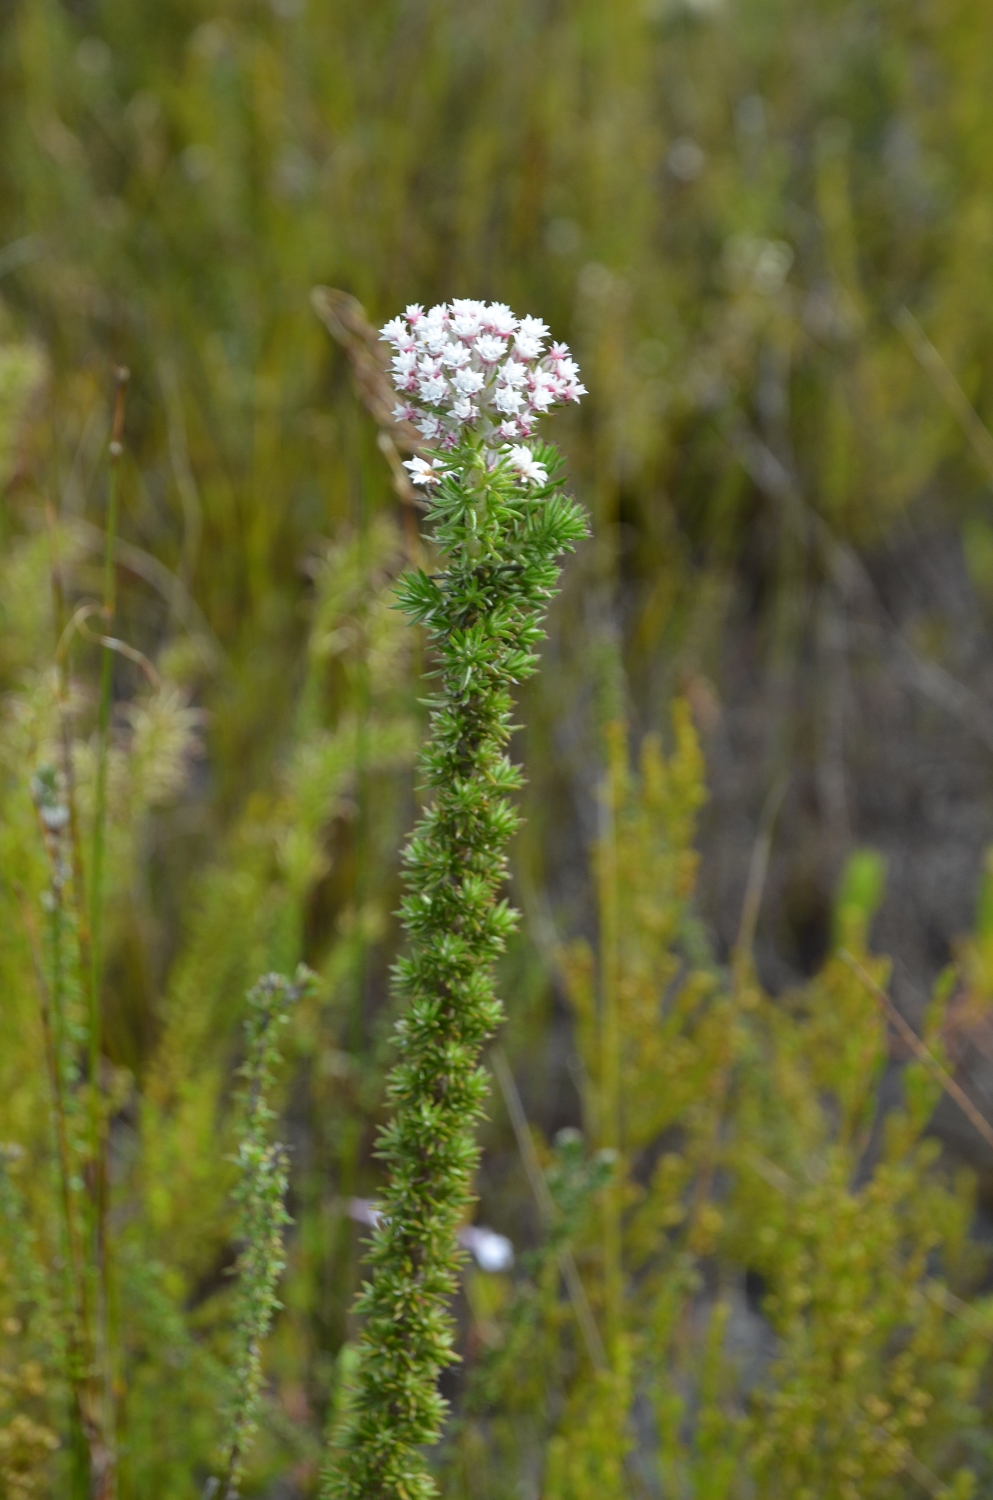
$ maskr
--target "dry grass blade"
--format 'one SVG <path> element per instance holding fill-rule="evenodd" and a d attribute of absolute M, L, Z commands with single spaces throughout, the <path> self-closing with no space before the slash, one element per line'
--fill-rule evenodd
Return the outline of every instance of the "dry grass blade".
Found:
<path fill-rule="evenodd" d="M 531 1190 L 542 1218 L 547 1226 L 554 1221 L 556 1210 L 539 1163 L 523 1106 L 513 1073 L 501 1048 L 496 1046 L 491 1049 L 490 1058 L 509 1116 Z M 558 1253 L 559 1264 L 591 1363 L 597 1370 L 604 1371 L 609 1368 L 609 1362 L 572 1251 L 567 1246 Z"/>
<path fill-rule="evenodd" d="M 930 377 L 987 471 L 993 476 L 993 438 L 949 368 L 914 317 L 904 305 L 894 314 L 893 321 L 908 343 L 919 363 Z"/>
<path fill-rule="evenodd" d="M 403 505 L 408 550 L 412 563 L 420 563 L 421 548 L 415 513 L 424 510 L 424 503 L 417 494 L 401 461 L 400 452 L 417 453 L 421 446 L 420 434 L 410 422 L 397 422 L 392 413 L 397 399 L 389 377 L 389 358 L 386 347 L 369 321 L 361 304 L 349 294 L 331 287 L 315 287 L 311 294 L 312 307 L 330 334 L 346 352 L 359 399 L 379 427 L 378 445 L 389 463 L 394 490 Z"/>
<path fill-rule="evenodd" d="M 412 424 L 394 420 L 393 411 L 397 398 L 389 378 L 389 358 L 386 347 L 369 321 L 361 304 L 347 293 L 331 287 L 315 287 L 311 294 L 311 302 L 315 312 L 331 335 L 345 349 L 361 401 L 380 428 L 388 433 L 398 448 L 410 452 L 417 452 L 421 444 L 420 436 Z"/>

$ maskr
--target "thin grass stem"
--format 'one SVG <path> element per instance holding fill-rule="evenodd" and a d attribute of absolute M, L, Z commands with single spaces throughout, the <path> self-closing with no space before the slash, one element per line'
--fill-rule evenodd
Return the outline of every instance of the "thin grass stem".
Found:
<path fill-rule="evenodd" d="M 90 886 L 90 983 L 88 988 L 87 1075 L 89 1102 L 89 1178 L 91 1197 L 91 1263 L 99 1338 L 94 1341 L 102 1372 L 101 1418 L 104 1437 L 100 1476 L 96 1479 L 95 1495 L 101 1500 L 112 1500 L 117 1492 L 116 1446 L 111 1440 L 116 1424 L 108 1316 L 112 1299 L 106 1237 L 108 1190 L 100 1065 L 102 1045 L 102 1006 L 104 874 L 106 845 L 107 787 L 114 651 L 110 639 L 103 639 L 102 648 Z M 120 497 L 120 466 L 123 450 L 125 399 L 129 372 L 121 366 L 116 372 L 116 391 L 109 455 L 108 513 L 105 536 L 103 595 L 103 613 L 108 638 L 116 613 L 116 543 Z"/>

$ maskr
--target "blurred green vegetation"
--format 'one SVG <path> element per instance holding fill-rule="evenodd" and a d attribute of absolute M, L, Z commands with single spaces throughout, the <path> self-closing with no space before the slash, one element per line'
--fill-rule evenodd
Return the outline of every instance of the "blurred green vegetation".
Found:
<path fill-rule="evenodd" d="M 557 1216 L 542 1229 L 499 1096 L 487 1140 L 482 1217 L 529 1249 L 514 1281 L 467 1272 L 464 1365 L 439 1475 L 452 1497 L 890 1497 L 988 1490 L 989 1261 L 969 1237 L 970 1193 L 922 1137 L 937 1098 L 915 1064 L 898 1085 L 874 1002 L 836 958 L 774 1003 L 750 964 L 756 914 L 731 915 L 737 945 L 713 943 L 693 902 L 693 837 L 705 774 L 681 692 L 709 745 L 729 643 L 748 631 L 764 720 L 756 856 L 775 819 L 775 787 L 810 728 L 797 725 L 795 684 L 822 669 L 810 650 L 822 600 L 913 514 L 953 527 L 977 598 L 992 599 L 987 419 L 993 410 L 993 62 L 982 0 L 571 0 L 386 0 L 364 8 L 337 0 L 3 0 L 0 9 L 0 1131 L 5 1238 L 0 1249 L 0 1495 L 66 1494 L 68 1434 L 49 1119 L 39 1016 L 17 890 L 36 906 L 51 881 L 29 783 L 62 756 L 53 571 L 70 607 L 99 595 L 113 365 L 130 366 L 116 632 L 156 665 L 156 690 L 132 660 L 116 661 L 105 990 L 120 1354 L 123 1496 L 191 1497 L 215 1464 L 231 1325 L 233 1086 L 245 992 L 261 972 L 307 960 L 321 978 L 294 1018 L 281 1087 L 292 1169 L 285 1305 L 266 1354 L 272 1397 L 248 1492 L 312 1495 L 325 1425 L 347 1400 L 351 1298 L 360 1274 L 360 1236 L 344 1210 L 352 1194 L 372 1195 L 400 838 L 414 817 L 421 655 L 390 605 L 408 543 L 374 427 L 308 301 L 314 283 L 345 288 L 380 322 L 408 302 L 480 295 L 541 316 L 573 347 L 591 394 L 578 411 L 548 421 L 595 529 L 556 608 L 544 671 L 521 705 L 529 786 L 515 875 L 527 931 L 505 967 L 510 1061 L 522 1078 Z M 884 868 L 841 842 L 832 933 L 884 979 L 867 939 Z M 941 1056 L 943 1014 L 985 1015 L 993 990 L 988 890 L 951 989 L 939 986 L 926 1035 Z M 83 819 L 90 814 L 99 648 L 77 633 L 69 649 L 69 712 Z M 560 1273 L 564 1246 L 574 1257 L 608 1361 L 592 1360 Z"/>

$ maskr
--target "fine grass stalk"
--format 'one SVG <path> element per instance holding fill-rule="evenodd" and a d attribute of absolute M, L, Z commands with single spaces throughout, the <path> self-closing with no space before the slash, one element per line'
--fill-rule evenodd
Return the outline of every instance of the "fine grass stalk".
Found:
<path fill-rule="evenodd" d="M 94 1500 L 113 1500 L 117 1493 L 116 1424 L 109 1323 L 112 1296 L 106 1230 L 108 1195 L 101 1080 L 104 874 L 107 814 L 107 789 L 113 685 L 113 648 L 109 643 L 116 611 L 116 549 L 120 499 L 120 476 L 128 370 L 120 366 L 116 372 L 116 390 L 109 451 L 108 509 L 105 536 L 102 611 L 104 625 L 99 699 L 89 900 L 90 969 L 88 989 L 87 1044 L 87 1077 L 89 1104 L 89 1154 L 88 1173 L 91 1214 L 87 1271 L 93 1281 L 95 1381 L 102 1387 L 100 1405 L 103 1436 L 99 1466 L 95 1464 L 92 1479 Z"/>

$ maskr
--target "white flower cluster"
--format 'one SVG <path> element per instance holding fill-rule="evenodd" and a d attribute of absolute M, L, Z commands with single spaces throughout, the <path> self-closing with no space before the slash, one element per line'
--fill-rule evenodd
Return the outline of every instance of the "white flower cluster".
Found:
<path fill-rule="evenodd" d="M 456 447 L 465 428 L 473 426 L 489 446 L 503 452 L 524 483 L 542 483 L 548 477 L 523 440 L 531 437 L 536 419 L 555 405 L 579 400 L 586 388 L 579 381 L 579 370 L 566 344 L 554 343 L 545 351 L 549 329 L 542 320 L 528 316 L 517 319 L 505 304 L 459 299 L 425 310 L 415 303 L 382 327 L 381 336 L 393 347 L 392 378 L 401 399 L 393 411 L 397 419 L 413 422 L 429 445 L 444 450 Z M 443 469 L 418 457 L 406 464 L 415 483 L 426 485 L 436 482 Z"/>

